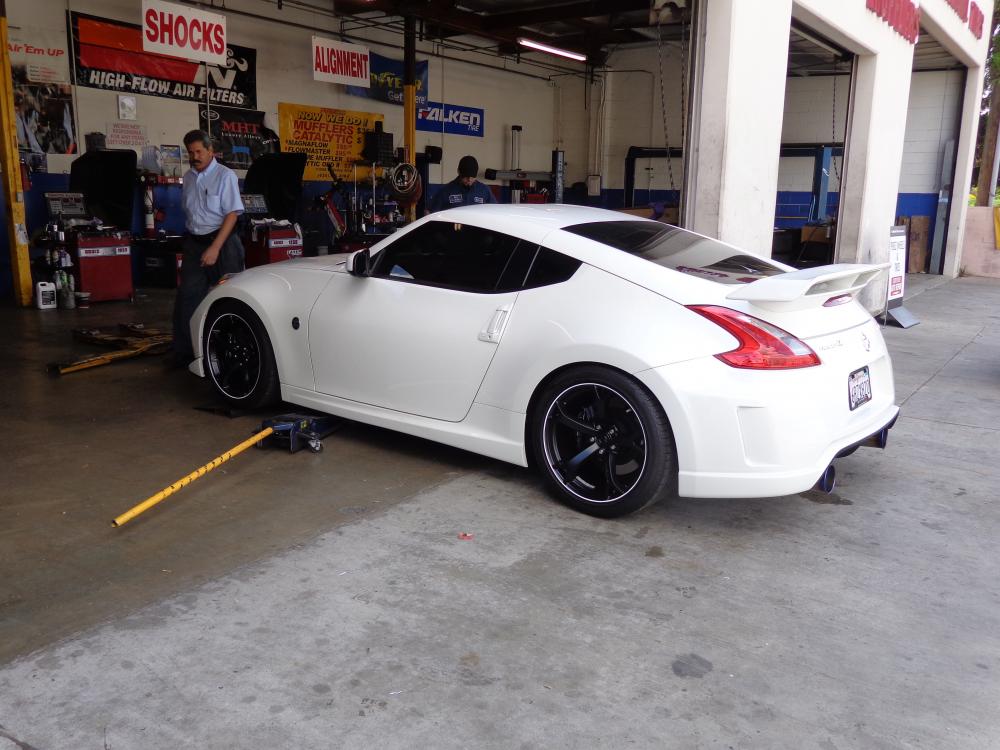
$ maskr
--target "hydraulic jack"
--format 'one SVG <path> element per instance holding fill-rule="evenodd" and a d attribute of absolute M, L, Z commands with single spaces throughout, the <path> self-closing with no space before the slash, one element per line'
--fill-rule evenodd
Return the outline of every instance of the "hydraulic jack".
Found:
<path fill-rule="evenodd" d="M 345 423 L 343 419 L 327 415 L 286 414 L 262 421 L 260 430 L 244 441 L 115 518 L 112 522 L 112 527 L 119 527 L 237 455 L 255 445 L 260 449 L 272 443 L 287 448 L 293 454 L 305 446 L 314 453 L 322 451 L 322 440 Z"/>

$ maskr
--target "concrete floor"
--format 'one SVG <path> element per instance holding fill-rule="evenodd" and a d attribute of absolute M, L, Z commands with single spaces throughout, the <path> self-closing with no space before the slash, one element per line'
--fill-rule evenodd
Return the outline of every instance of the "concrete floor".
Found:
<path fill-rule="evenodd" d="M 355 424 L 330 437 L 322 455 L 253 452 L 240 457 L 122 529 L 109 528 L 110 518 L 247 435 L 260 417 L 228 419 L 190 408 L 210 400 L 204 384 L 182 372 L 164 373 L 157 360 L 134 361 L 51 380 L 42 366 L 71 350 L 68 328 L 132 320 L 164 323 L 170 295 L 152 293 L 134 306 L 110 304 L 70 313 L 0 310 L 0 411 L 11 428 L 0 449 L 7 476 L 0 499 L 0 750 L 12 748 L 455 748 L 1000 748 L 1000 585 L 995 548 L 1000 529 L 996 487 L 1000 474 L 1000 282 L 968 278 L 945 283 L 934 277 L 913 280 L 907 305 L 923 322 L 911 330 L 887 329 L 903 411 L 886 452 L 865 449 L 838 461 L 838 492 L 753 501 L 678 500 L 617 521 L 597 521 L 552 503 L 529 471 Z"/>

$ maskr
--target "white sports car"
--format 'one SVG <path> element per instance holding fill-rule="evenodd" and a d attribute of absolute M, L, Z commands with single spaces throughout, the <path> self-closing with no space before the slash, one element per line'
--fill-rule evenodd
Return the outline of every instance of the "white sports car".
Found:
<path fill-rule="evenodd" d="M 557 497 L 576 509 L 606 518 L 632 512 L 671 493 L 689 497 L 769 497 L 834 486 L 833 460 L 863 445 L 883 446 L 897 415 L 890 359 L 877 324 L 854 297 L 883 267 L 839 264 L 800 271 L 683 229 L 614 212 L 573 206 L 483 206 L 448 209 L 423 218 L 367 250 L 256 267 L 230 278 L 207 296 L 191 322 L 197 358 L 190 367 L 231 403 L 253 407 L 283 401 L 422 437 L 524 466 L 537 464 Z"/>

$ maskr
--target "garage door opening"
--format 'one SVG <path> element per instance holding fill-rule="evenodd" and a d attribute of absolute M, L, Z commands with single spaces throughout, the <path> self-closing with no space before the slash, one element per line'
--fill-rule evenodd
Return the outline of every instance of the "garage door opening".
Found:
<path fill-rule="evenodd" d="M 837 230 L 849 106 L 851 96 L 854 55 L 816 32 L 794 21 L 790 30 L 789 49 L 772 252 L 775 258 L 800 268 L 832 263 L 836 257 Z"/>
<path fill-rule="evenodd" d="M 922 27 L 914 52 L 903 154 L 896 207 L 897 221 L 908 226 L 908 272 L 942 274 L 944 266 L 953 198 L 964 199 L 964 186 L 953 187 L 956 163 L 956 146 L 960 131 L 963 99 L 966 86 L 967 68 Z"/>
<path fill-rule="evenodd" d="M 652 207 L 654 217 L 681 226 L 686 166 L 684 155 L 689 136 L 692 61 L 695 57 L 693 28 L 698 7 L 694 2 L 667 5 L 661 12 L 657 23 L 644 30 L 651 43 L 617 50 L 609 61 L 614 67 L 610 88 L 622 94 L 638 90 L 649 93 L 644 99 L 646 104 L 637 108 L 633 97 L 627 109 L 613 116 L 613 130 L 623 136 L 607 151 L 619 158 L 618 164 L 610 163 L 609 169 L 624 169 L 622 206 L 638 210 Z"/>

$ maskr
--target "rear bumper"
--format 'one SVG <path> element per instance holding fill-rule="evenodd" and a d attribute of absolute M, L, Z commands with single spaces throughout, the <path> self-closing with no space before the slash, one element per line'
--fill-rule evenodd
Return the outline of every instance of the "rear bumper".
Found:
<path fill-rule="evenodd" d="M 793 470 L 775 471 L 741 471 L 729 473 L 715 472 L 679 471 L 678 489 L 681 496 L 697 498 L 719 497 L 736 498 L 777 497 L 799 493 L 811 489 L 825 470 L 839 454 L 848 452 L 866 442 L 869 438 L 894 425 L 898 415 L 898 407 L 893 406 L 880 414 L 875 421 L 877 428 L 866 427 L 856 434 L 844 437 L 832 443 L 813 461 L 805 467 Z"/>
<path fill-rule="evenodd" d="M 810 490 L 835 457 L 845 454 L 894 423 L 900 409 L 895 405 L 891 363 L 885 350 L 878 347 L 864 361 L 796 370 L 755 373 L 733 369 L 710 357 L 635 373 L 662 403 L 673 429 L 678 459 L 678 491 L 681 496 L 697 498 L 744 498 L 784 496 Z M 864 364 L 871 369 L 872 400 L 851 412 L 847 397 L 847 373 Z"/>
<path fill-rule="evenodd" d="M 205 374 L 203 358 L 199 356 L 194 359 L 188 366 L 189 371 L 198 376 L 204 378 Z"/>

